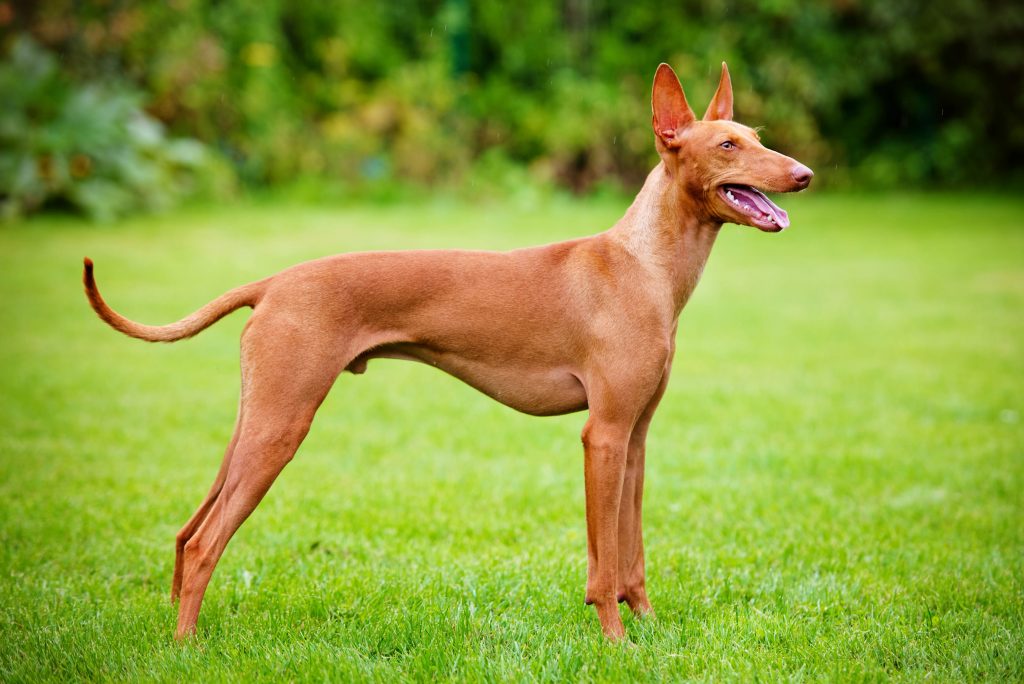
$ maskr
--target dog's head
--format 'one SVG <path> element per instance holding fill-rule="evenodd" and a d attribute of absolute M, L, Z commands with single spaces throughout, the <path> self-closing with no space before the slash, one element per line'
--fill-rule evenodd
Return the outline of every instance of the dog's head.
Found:
<path fill-rule="evenodd" d="M 728 69 L 723 61 L 720 83 L 702 120 L 697 120 L 687 101 L 679 80 L 669 65 L 662 63 L 655 74 L 652 97 L 653 121 L 657 149 L 674 181 L 683 185 L 687 196 L 698 203 L 700 211 L 710 220 L 753 226 L 765 231 L 776 232 L 790 225 L 787 213 L 766 197 L 764 192 L 794 192 L 807 188 L 813 175 L 811 169 L 795 160 L 763 146 L 755 130 L 733 121 L 733 93 Z"/>

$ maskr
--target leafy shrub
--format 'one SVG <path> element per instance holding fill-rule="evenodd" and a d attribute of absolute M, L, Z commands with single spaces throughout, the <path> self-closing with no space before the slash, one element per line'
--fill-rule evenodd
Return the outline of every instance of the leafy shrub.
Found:
<path fill-rule="evenodd" d="M 54 57 L 23 36 L 13 43 L 9 59 L 0 65 L 0 89 L 6 102 L 0 112 L 0 214 L 9 217 L 39 209 L 46 205 L 64 205 L 96 219 L 108 219 L 137 209 L 163 209 L 187 195 L 202 192 L 223 193 L 231 188 L 231 170 L 194 139 L 167 139 L 162 124 L 141 111 L 139 95 L 123 89 L 95 84 L 74 85 L 60 70 Z"/>
<path fill-rule="evenodd" d="M 846 0 L 812 3 L 795 0 L 632 0 L 536 0 L 514 4 L 452 0 L 253 2 L 249 0 L 197 0 L 151 3 L 38 0 L 9 3 L 11 33 L 26 32 L 60 53 L 79 82 L 122 74 L 147 95 L 146 109 L 174 134 L 194 137 L 225 153 L 246 183 L 273 185 L 316 177 L 345 188 L 408 181 L 429 185 L 468 183 L 484 156 L 523 166 L 533 179 L 584 191 L 612 178 L 634 186 L 654 162 L 648 121 L 651 76 L 659 61 L 671 62 L 680 73 L 693 106 L 700 114 L 716 83 L 719 60 L 727 60 L 735 78 L 737 113 L 742 121 L 764 126 L 764 141 L 820 170 L 816 183 L 901 184 L 970 183 L 1021 180 L 1019 160 L 1024 153 L 1024 89 L 1007 85 L 1024 82 L 1024 4 L 1012 1 Z"/>

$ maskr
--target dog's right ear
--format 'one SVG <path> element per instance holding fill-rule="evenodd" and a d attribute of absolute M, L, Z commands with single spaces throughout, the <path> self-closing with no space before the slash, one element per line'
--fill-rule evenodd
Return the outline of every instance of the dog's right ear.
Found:
<path fill-rule="evenodd" d="M 670 147 L 678 144 L 677 138 L 680 131 L 694 121 L 696 117 L 688 104 L 682 87 L 674 71 L 667 63 L 661 63 L 658 68 L 655 75 L 652 93 L 653 126 L 655 134 L 661 142 Z"/>

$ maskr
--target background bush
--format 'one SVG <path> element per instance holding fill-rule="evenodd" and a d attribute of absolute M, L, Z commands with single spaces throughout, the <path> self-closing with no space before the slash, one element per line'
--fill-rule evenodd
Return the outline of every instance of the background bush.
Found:
<path fill-rule="evenodd" d="M 8 61 L 0 65 L 0 90 L 4 95 L 4 106 L 0 113 L 0 214 L 9 217 L 54 204 L 66 204 L 95 218 L 110 218 L 137 209 L 165 208 L 181 196 L 203 190 L 223 190 L 230 181 L 230 169 L 221 168 L 200 142 L 188 139 L 167 139 L 163 125 L 140 109 L 141 95 L 122 88 L 90 83 L 72 83 L 58 68 L 57 60 L 23 35 L 12 45 Z"/>
<path fill-rule="evenodd" d="M 11 54 L 17 35 L 28 34 L 54 52 L 76 83 L 126 81 L 145 94 L 145 111 L 175 135 L 194 137 L 221 152 L 248 184 L 275 184 L 316 177 L 344 190 L 395 179 L 430 185 L 465 184 L 496 165 L 526 168 L 526 182 L 553 182 L 580 192 L 605 182 L 635 184 L 650 168 L 649 86 L 655 65 L 667 60 L 679 70 L 695 109 L 702 110 L 713 89 L 720 60 L 729 61 L 737 88 L 737 108 L 742 120 L 765 126 L 765 141 L 815 166 L 826 185 L 941 185 L 1021 182 L 1018 159 L 1024 151 L 1024 89 L 1024 6 L 1009 1 L 839 0 L 811 4 L 788 0 L 684 0 L 672 3 L 570 0 L 508 4 L 446 0 L 369 3 L 347 0 L 274 1 L 218 0 L 80 3 L 67 0 L 0 2 L 5 54 Z"/>

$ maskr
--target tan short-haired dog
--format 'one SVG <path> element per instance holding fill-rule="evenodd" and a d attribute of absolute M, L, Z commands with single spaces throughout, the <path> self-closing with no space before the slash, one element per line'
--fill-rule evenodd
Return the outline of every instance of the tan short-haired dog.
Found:
<path fill-rule="evenodd" d="M 695 288 L 721 225 L 727 221 L 775 232 L 789 225 L 788 215 L 761 192 L 794 192 L 809 186 L 811 169 L 762 145 L 755 130 L 733 122 L 733 94 L 724 62 L 719 86 L 702 120 L 697 120 L 671 67 L 662 63 L 655 74 L 652 99 L 655 145 L 661 158 L 623 218 L 610 229 L 592 237 L 502 253 L 446 250 L 341 254 L 304 263 L 228 292 L 181 321 L 165 326 L 141 325 L 109 309 L 96 288 L 91 260 L 85 259 L 84 283 L 91 306 L 113 328 L 142 340 L 170 342 L 193 336 L 240 306 L 254 309 L 241 338 L 241 401 L 235 430 L 209 494 L 177 536 L 172 598 L 181 600 L 176 637 L 194 633 L 206 585 L 228 541 L 261 500 L 306 435 L 316 411 L 342 370 L 362 374 L 373 357 L 415 360 L 438 367 L 510 407 L 535 416 L 590 410 L 583 432 L 588 550 L 587 603 L 595 605 L 604 634 L 615 640 L 625 636 L 617 602 L 625 601 L 638 616 L 652 612 L 645 588 L 641 512 L 646 432 L 669 378 L 679 314 Z"/>

